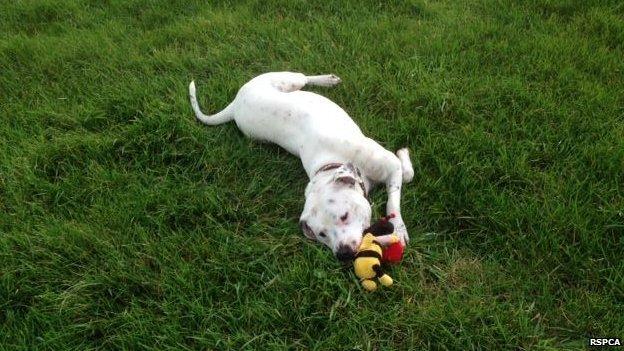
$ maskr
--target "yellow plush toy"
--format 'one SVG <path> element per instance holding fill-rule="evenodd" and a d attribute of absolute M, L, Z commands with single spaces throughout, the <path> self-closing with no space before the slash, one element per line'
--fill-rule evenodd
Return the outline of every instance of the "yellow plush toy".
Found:
<path fill-rule="evenodd" d="M 359 278 L 362 285 L 367 291 L 376 291 L 377 285 L 373 278 L 377 278 L 382 285 L 387 286 L 392 285 L 393 281 L 391 277 L 383 272 L 381 268 L 382 248 L 379 242 L 376 241 L 374 235 L 369 232 L 364 235 L 361 244 L 355 256 L 354 265 L 355 274 Z M 395 243 L 399 241 L 399 238 L 395 233 L 390 236 L 390 242 Z"/>

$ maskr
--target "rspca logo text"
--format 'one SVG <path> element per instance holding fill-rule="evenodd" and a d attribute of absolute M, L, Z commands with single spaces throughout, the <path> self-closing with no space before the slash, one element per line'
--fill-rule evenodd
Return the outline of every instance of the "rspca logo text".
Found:
<path fill-rule="evenodd" d="M 601 347 L 610 346 L 622 346 L 621 340 L 618 338 L 589 338 L 588 345 L 591 346 L 603 346 Z"/>

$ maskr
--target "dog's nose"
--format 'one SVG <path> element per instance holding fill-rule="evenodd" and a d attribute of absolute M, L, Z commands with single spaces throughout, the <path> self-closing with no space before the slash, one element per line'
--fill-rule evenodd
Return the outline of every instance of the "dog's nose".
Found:
<path fill-rule="evenodd" d="M 340 245 L 336 253 L 336 258 L 339 260 L 344 262 L 349 261 L 354 259 L 355 254 L 354 250 L 350 247 L 346 245 Z"/>

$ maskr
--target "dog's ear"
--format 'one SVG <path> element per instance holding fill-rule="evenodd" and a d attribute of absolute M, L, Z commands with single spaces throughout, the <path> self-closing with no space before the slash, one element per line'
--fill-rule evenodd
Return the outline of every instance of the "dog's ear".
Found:
<path fill-rule="evenodd" d="M 307 221 L 305 220 L 300 220 L 299 224 L 305 236 L 309 239 L 314 240 L 316 241 L 316 237 L 313 231 L 307 223 Z"/>
<path fill-rule="evenodd" d="M 341 176 L 336 178 L 336 182 L 352 186 L 355 185 L 356 181 L 356 180 L 353 176 L 347 175 L 343 175 Z"/>

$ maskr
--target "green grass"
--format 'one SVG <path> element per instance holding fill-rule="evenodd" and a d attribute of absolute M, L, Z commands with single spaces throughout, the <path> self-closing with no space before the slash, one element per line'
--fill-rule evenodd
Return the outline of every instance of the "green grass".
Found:
<path fill-rule="evenodd" d="M 177 349 L 360 349 L 365 350 L 584 349 L 588 336 L 624 337 L 624 6 L 621 1 L 550 0 L 546 1 L 324 1 L 312 5 L 305 1 L 200 2 L 196 1 L 107 1 L 13 0 L 0 5 L 0 350 Z M 392 150 L 409 145 L 417 177 L 404 188 L 403 211 L 413 241 L 402 264 L 390 270 L 397 285 L 373 294 L 363 293 L 350 270 L 341 267 L 327 250 L 304 239 L 297 226 L 306 178 L 298 160 L 275 146 L 255 143 L 243 137 L 233 124 L 209 128 L 195 123 L 187 98 L 187 83 L 195 78 L 204 111 L 215 112 L 231 101 L 239 86 L 258 73 L 277 70 L 338 74 L 344 83 L 335 89 L 315 89 L 344 107 L 368 135 Z M 373 195 L 376 216 L 384 207 L 384 191 Z"/>

